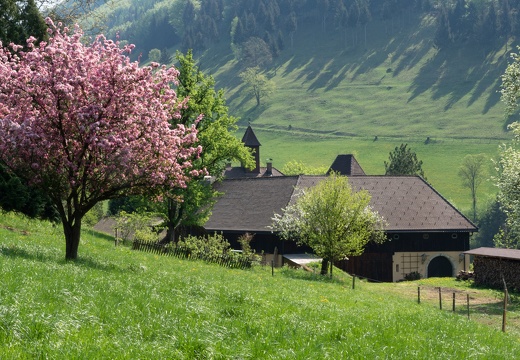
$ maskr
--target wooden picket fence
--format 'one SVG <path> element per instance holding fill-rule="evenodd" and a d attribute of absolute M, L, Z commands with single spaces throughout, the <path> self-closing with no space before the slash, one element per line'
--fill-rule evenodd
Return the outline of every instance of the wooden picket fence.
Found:
<path fill-rule="evenodd" d="M 151 253 L 159 255 L 172 256 L 183 259 L 200 260 L 226 267 L 240 269 L 244 269 L 251 268 L 253 260 L 249 257 L 236 253 L 228 253 L 217 255 L 211 254 L 208 252 L 203 252 L 198 255 L 194 256 L 189 248 L 181 246 L 167 246 L 154 242 L 141 241 L 137 240 L 133 242 L 132 249 Z"/>

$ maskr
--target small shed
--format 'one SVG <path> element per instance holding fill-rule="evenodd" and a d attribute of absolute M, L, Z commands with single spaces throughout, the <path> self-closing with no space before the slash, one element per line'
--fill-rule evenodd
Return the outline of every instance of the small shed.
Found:
<path fill-rule="evenodd" d="M 487 286 L 495 288 L 503 288 L 505 282 L 508 288 L 518 290 L 520 290 L 520 250 L 499 248 L 480 247 L 475 249 L 464 252 L 465 255 L 473 255 L 474 278 L 475 284 Z"/>

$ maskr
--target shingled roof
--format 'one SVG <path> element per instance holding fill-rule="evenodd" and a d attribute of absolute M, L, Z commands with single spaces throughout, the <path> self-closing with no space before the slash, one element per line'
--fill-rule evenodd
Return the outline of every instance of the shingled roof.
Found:
<path fill-rule="evenodd" d="M 409 231 L 432 232 L 472 232 L 477 231 L 476 226 L 455 208 L 425 181 L 420 176 L 351 176 L 349 182 L 355 191 L 362 189 L 367 190 L 371 195 L 371 205 L 387 222 L 386 231 L 398 231 L 402 232 Z M 301 176 L 297 186 L 303 188 L 314 186 L 326 177 Z"/>
<path fill-rule="evenodd" d="M 213 208 L 211 216 L 204 226 L 206 230 L 212 231 L 223 230 L 231 231 L 270 232 L 269 226 L 272 224 L 272 218 L 275 213 L 282 213 L 282 208 L 286 207 L 290 200 L 298 180 L 296 176 L 281 176 L 277 177 L 246 178 L 236 179 L 226 179 L 216 186 L 216 190 L 223 193 L 218 199 Z"/>
<path fill-rule="evenodd" d="M 478 248 L 464 252 L 464 254 L 471 255 L 486 257 L 500 258 L 507 259 L 520 260 L 520 250 L 516 249 L 495 248 L 483 247 Z"/>
<path fill-rule="evenodd" d="M 384 217 L 387 223 L 386 231 L 393 232 L 474 232 L 478 229 L 462 214 L 419 176 L 353 176 L 348 178 L 354 190 L 365 189 L 371 194 L 371 206 Z M 212 211 L 212 215 L 204 227 L 208 230 L 246 231 L 263 232 L 270 231 L 270 227 L 274 213 L 280 213 L 296 196 L 295 188 L 306 188 L 314 186 L 320 181 L 325 180 L 326 176 L 300 176 L 296 177 L 280 177 L 225 180 L 218 186 L 217 190 L 224 193 L 217 201 Z"/>

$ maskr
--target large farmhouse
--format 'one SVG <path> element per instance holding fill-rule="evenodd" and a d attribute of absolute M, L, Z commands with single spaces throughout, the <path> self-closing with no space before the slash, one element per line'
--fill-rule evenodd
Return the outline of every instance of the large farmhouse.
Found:
<path fill-rule="evenodd" d="M 386 231 L 388 241 L 380 245 L 370 243 L 366 248 L 364 254 L 341 262 L 336 265 L 352 274 L 380 281 L 397 281 L 412 273 L 419 273 L 422 277 L 453 276 L 465 268 L 465 257 L 463 253 L 469 249 L 469 236 L 478 229 L 426 182 L 418 176 L 367 176 L 352 155 L 340 155 L 330 168 L 348 175 L 350 184 L 355 190 L 366 189 L 371 195 L 371 206 L 385 218 L 387 224 Z M 269 254 L 278 264 L 282 264 L 285 255 L 312 252 L 311 249 L 299 247 L 295 242 L 281 240 L 271 229 L 272 219 L 275 213 L 282 213 L 282 209 L 294 200 L 296 189 L 315 186 L 318 182 L 324 180 L 327 176 L 284 176 L 276 171 L 277 176 L 273 176 L 273 168 L 270 175 L 260 174 L 260 168 L 257 163 L 257 176 L 238 177 L 224 180 L 218 187 L 218 191 L 222 193 L 215 204 L 211 215 L 204 228 L 209 232 L 221 232 L 236 247 L 237 239 L 246 232 L 254 235 L 251 245 L 259 253 Z M 256 155 L 260 151 L 256 147 Z"/>

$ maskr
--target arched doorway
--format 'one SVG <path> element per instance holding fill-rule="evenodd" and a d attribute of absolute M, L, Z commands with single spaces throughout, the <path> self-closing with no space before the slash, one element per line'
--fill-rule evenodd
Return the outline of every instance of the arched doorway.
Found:
<path fill-rule="evenodd" d="M 433 277 L 453 277 L 453 268 L 452 264 L 448 258 L 444 256 L 438 256 L 433 258 L 428 265 L 427 274 L 428 274 L 428 278 Z"/>

